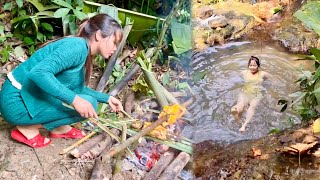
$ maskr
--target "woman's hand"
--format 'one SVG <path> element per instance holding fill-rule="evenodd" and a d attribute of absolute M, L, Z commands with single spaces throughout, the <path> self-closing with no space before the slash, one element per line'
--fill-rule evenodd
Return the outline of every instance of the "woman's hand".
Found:
<path fill-rule="evenodd" d="M 75 109 L 82 117 L 87 118 L 91 117 L 98 118 L 98 116 L 96 112 L 91 103 L 86 100 L 81 98 L 78 96 L 77 95 L 72 103 L 72 105 Z"/>
<path fill-rule="evenodd" d="M 116 98 L 112 96 L 111 95 L 108 102 L 111 107 L 113 111 L 118 112 L 124 109 L 123 108 L 123 107 L 120 101 Z"/>

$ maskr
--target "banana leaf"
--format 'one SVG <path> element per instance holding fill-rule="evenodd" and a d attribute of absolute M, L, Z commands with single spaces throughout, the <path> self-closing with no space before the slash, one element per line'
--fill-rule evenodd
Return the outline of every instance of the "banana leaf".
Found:
<path fill-rule="evenodd" d="M 166 19 L 156 17 L 141 13 L 120 8 L 116 8 L 118 9 L 118 18 L 124 25 L 126 18 L 129 18 L 135 22 L 132 28 L 131 34 L 128 38 L 129 42 L 133 44 L 142 39 L 142 37 L 146 31 L 155 30 L 151 28 L 157 25 L 159 21 L 163 21 Z M 84 1 L 85 4 L 97 7 L 108 6 L 103 4 L 88 1 Z M 93 7 L 86 7 L 86 11 L 87 10 Z"/>
<path fill-rule="evenodd" d="M 306 27 L 313 29 L 319 36 L 320 34 L 320 28 L 319 24 L 320 20 L 320 2 L 318 1 L 310 1 L 299 10 L 294 13 L 294 16 L 304 23 Z"/>

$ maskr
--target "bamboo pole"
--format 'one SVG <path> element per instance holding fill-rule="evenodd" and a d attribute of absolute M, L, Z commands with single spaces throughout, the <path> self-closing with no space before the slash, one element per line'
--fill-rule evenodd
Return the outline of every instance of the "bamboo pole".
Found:
<path fill-rule="evenodd" d="M 157 20 L 160 19 L 161 21 L 165 21 L 165 19 L 156 17 L 154 16 L 149 15 L 133 11 L 128 10 L 126 9 L 118 8 L 117 7 L 118 11 L 132 14 L 145 17 Z M 96 6 L 100 6 L 99 7 L 104 5 L 105 4 L 95 3 L 97 2 L 92 2 L 84 0 L 84 3 Z"/>
<path fill-rule="evenodd" d="M 169 26 L 172 19 L 176 13 L 181 7 L 181 6 L 184 2 L 184 0 L 181 1 L 177 0 L 175 5 L 172 9 L 170 13 L 166 18 L 163 25 L 161 32 L 158 38 L 157 44 L 157 48 L 155 54 L 152 59 L 151 61 L 153 65 L 155 63 L 159 55 L 159 53 L 162 47 L 164 37 Z"/>
<path fill-rule="evenodd" d="M 102 156 L 102 161 L 105 162 L 109 161 L 112 157 L 118 153 L 123 150 L 136 141 L 141 137 L 147 134 L 153 130 L 158 126 L 162 124 L 163 122 L 167 120 L 168 119 L 164 116 L 156 121 L 152 124 L 146 128 L 142 130 L 137 134 L 128 139 L 124 142 L 119 145 L 116 146 L 111 149 L 110 150 L 108 153 Z"/>

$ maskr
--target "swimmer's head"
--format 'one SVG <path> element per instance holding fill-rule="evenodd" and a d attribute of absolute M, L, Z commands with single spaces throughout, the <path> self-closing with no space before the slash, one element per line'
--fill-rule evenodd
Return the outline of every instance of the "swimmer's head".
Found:
<path fill-rule="evenodd" d="M 248 67 L 252 74 L 254 74 L 259 71 L 260 64 L 260 60 L 256 57 L 255 56 L 251 56 L 248 62 Z"/>

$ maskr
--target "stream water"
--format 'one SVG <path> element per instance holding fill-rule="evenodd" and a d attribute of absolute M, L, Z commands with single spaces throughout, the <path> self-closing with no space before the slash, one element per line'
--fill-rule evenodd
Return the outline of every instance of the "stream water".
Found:
<path fill-rule="evenodd" d="M 205 78 L 194 85 L 192 89 L 196 99 L 190 108 L 195 120 L 193 124 L 186 127 L 183 132 L 185 136 L 189 137 L 197 143 L 206 140 L 211 140 L 222 143 L 231 143 L 246 139 L 255 139 L 266 135 L 273 129 L 283 129 L 289 127 L 294 123 L 299 123 L 299 116 L 288 108 L 285 112 L 279 112 L 282 106 L 277 105 L 278 99 L 289 99 L 289 94 L 294 93 L 298 86 L 294 82 L 297 78 L 296 74 L 299 68 L 295 63 L 298 56 L 289 53 L 275 45 L 264 45 L 248 42 L 234 42 L 219 46 L 211 47 L 204 51 L 193 56 L 192 72 L 201 72 L 206 71 L 207 73 Z M 256 113 L 247 127 L 246 131 L 242 133 L 238 131 L 245 118 L 245 111 L 239 122 L 235 121 L 233 117 L 230 113 L 230 108 L 237 103 L 238 95 L 244 82 L 240 74 L 241 71 L 247 69 L 248 58 L 252 55 L 257 56 L 261 62 L 261 69 L 273 75 L 273 81 L 269 80 L 264 81 L 262 91 L 263 97 L 256 109 Z"/>

